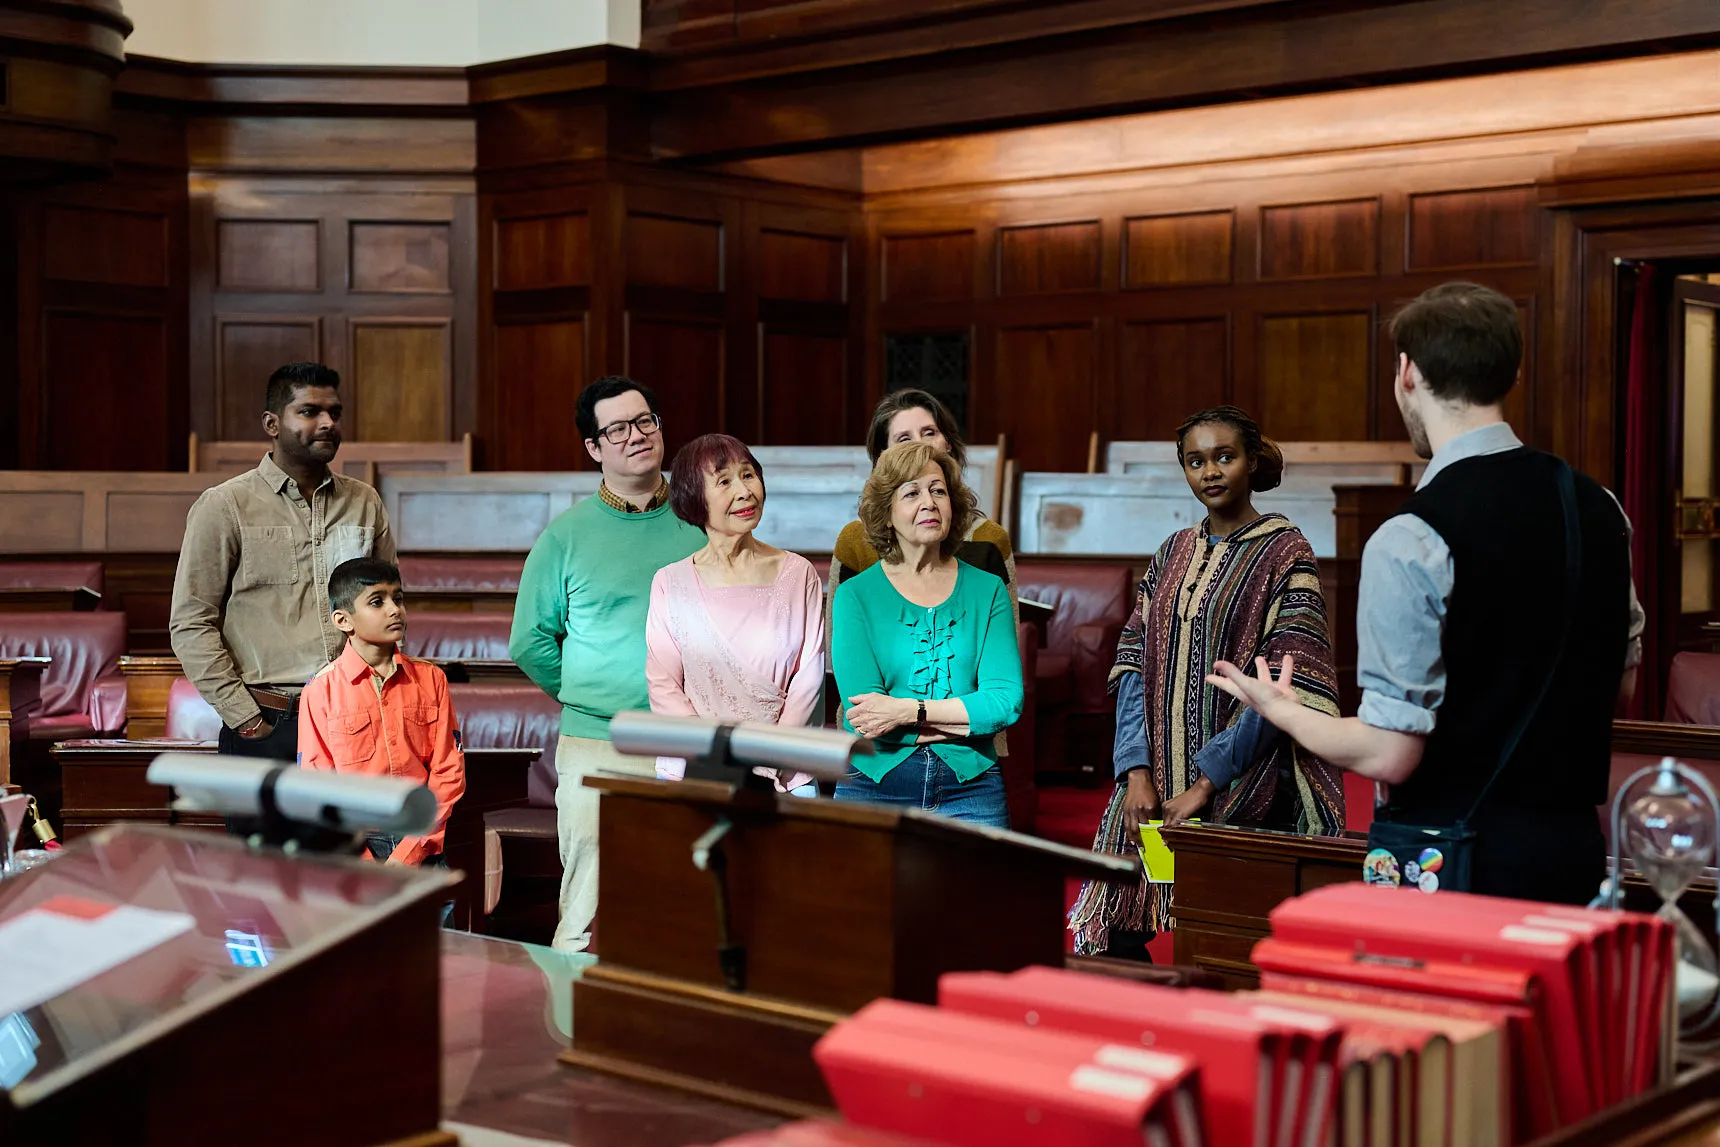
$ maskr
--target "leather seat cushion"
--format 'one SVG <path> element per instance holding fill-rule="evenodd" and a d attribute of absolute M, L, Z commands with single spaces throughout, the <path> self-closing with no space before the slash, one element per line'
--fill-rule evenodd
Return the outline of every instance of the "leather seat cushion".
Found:
<path fill-rule="evenodd" d="M 1680 652 L 1674 656 L 1670 668 L 1664 719 L 1668 722 L 1707 725 L 1720 725 L 1720 654 L 1693 652 Z"/>
<path fill-rule="evenodd" d="M 222 727 L 222 720 L 188 679 L 182 677 L 174 680 L 169 691 L 164 735 L 169 739 L 193 741 L 213 741 L 217 739 Z"/>
<path fill-rule="evenodd" d="M 450 684 L 450 694 L 462 732 L 462 744 L 468 748 L 536 748 L 542 750 L 528 776 L 528 800 L 531 805 L 553 807 L 556 777 L 554 760 L 560 734 L 561 705 L 530 683 L 481 682 Z"/>
<path fill-rule="evenodd" d="M 117 672 L 118 659 L 126 650 L 127 624 L 125 613 L 113 611 L 82 612 L 21 612 L 5 614 L 0 629 L 0 657 L 49 657 L 53 663 L 43 672 L 40 690 L 41 707 L 37 716 L 89 715 L 93 690 L 98 679 Z"/>
<path fill-rule="evenodd" d="M 1019 595 L 1051 605 L 1053 611 L 1046 624 L 1045 650 L 1054 653 L 1071 653 L 1077 627 L 1089 624 L 1125 624 L 1134 607 L 1135 585 L 1130 565 L 1122 563 L 1091 563 L 1022 559 L 1016 565 Z"/>
<path fill-rule="evenodd" d="M 513 615 L 499 612 L 465 612 L 426 610 L 412 614 L 409 619 L 405 647 L 408 654 L 415 657 L 444 661 L 478 660 L 505 661 L 510 660 L 508 647 Z"/>

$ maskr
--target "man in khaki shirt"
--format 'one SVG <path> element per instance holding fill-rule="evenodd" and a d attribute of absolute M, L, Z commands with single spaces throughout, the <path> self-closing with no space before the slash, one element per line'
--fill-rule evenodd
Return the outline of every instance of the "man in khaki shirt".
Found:
<path fill-rule="evenodd" d="M 312 676 L 341 653 L 345 636 L 333 625 L 327 587 L 331 570 L 351 557 L 372 556 L 395 563 L 397 554 L 379 495 L 366 483 L 329 471 L 340 444 L 339 374 L 317 363 L 294 363 L 277 369 L 269 380 L 261 426 L 274 445 L 256 468 L 205 491 L 190 510 L 175 580 L 170 619 L 170 640 L 186 674 L 223 720 L 218 749 L 223 753 L 293 761 L 297 753 L 299 693 Z"/>

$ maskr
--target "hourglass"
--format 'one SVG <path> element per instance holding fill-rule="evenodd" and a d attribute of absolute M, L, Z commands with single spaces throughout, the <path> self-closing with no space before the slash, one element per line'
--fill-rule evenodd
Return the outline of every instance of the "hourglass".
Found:
<path fill-rule="evenodd" d="M 1720 819 L 1720 798 L 1701 775 L 1667 757 L 1657 765 L 1638 770 L 1619 788 L 1612 809 L 1614 853 L 1609 877 L 1598 902 L 1617 910 L 1622 897 L 1621 856 L 1628 855 L 1662 902 L 1656 914 L 1674 927 L 1677 939 L 1676 992 L 1681 1037 L 1688 1052 L 1720 1047 L 1720 1038 L 1697 1043 L 1692 1038 L 1713 1030 L 1720 1017 L 1720 972 L 1714 946 L 1677 906 L 1680 896 L 1714 859 Z"/>

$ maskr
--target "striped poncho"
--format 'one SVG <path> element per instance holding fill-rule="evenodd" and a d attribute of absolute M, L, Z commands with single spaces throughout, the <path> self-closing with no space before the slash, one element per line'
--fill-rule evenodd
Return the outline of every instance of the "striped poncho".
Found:
<path fill-rule="evenodd" d="M 1110 679 L 1114 690 L 1124 673 L 1143 674 L 1146 738 L 1154 782 L 1162 801 L 1182 793 L 1199 778 L 1193 759 L 1202 746 L 1240 718 L 1244 708 L 1233 697 L 1203 682 L 1216 660 L 1227 660 L 1253 674 L 1255 657 L 1265 656 L 1276 673 L 1285 654 L 1294 657 L 1293 685 L 1306 705 L 1336 715 L 1338 691 L 1314 552 L 1300 531 L 1282 515 L 1266 514 L 1221 541 L 1211 541 L 1205 525 L 1176 532 L 1160 547 L 1140 585 L 1138 604 L 1123 633 Z M 1297 801 L 1296 832 L 1308 835 L 1335 835 L 1345 827 L 1341 771 L 1281 737 L 1275 747 L 1217 796 L 1203 820 L 1234 825 L 1259 825 L 1271 808 L 1282 768 L 1291 769 Z M 1171 925 L 1171 886 L 1149 884 L 1144 878 L 1136 885 L 1085 885 L 1069 919 L 1079 953 L 1104 951 L 1111 928 L 1159 933 Z M 1123 808 L 1126 782 L 1120 777 L 1093 844 L 1095 851 L 1132 856 L 1137 842 L 1126 841 Z"/>

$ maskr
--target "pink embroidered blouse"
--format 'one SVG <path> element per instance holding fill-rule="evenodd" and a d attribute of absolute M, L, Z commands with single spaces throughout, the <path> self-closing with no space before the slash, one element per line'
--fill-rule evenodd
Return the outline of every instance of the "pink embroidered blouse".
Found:
<path fill-rule="evenodd" d="M 812 724 L 825 675 L 824 600 L 817 571 L 804 557 L 785 552 L 777 578 L 769 585 L 714 587 L 706 584 L 689 557 L 660 569 L 654 577 L 646 626 L 646 673 L 652 712 L 674 715 L 692 715 L 729 721 L 761 721 L 789 725 Z M 658 776 L 678 780 L 684 775 L 684 760 L 659 757 Z M 782 789 L 798 787 L 812 778 L 798 775 Z"/>

